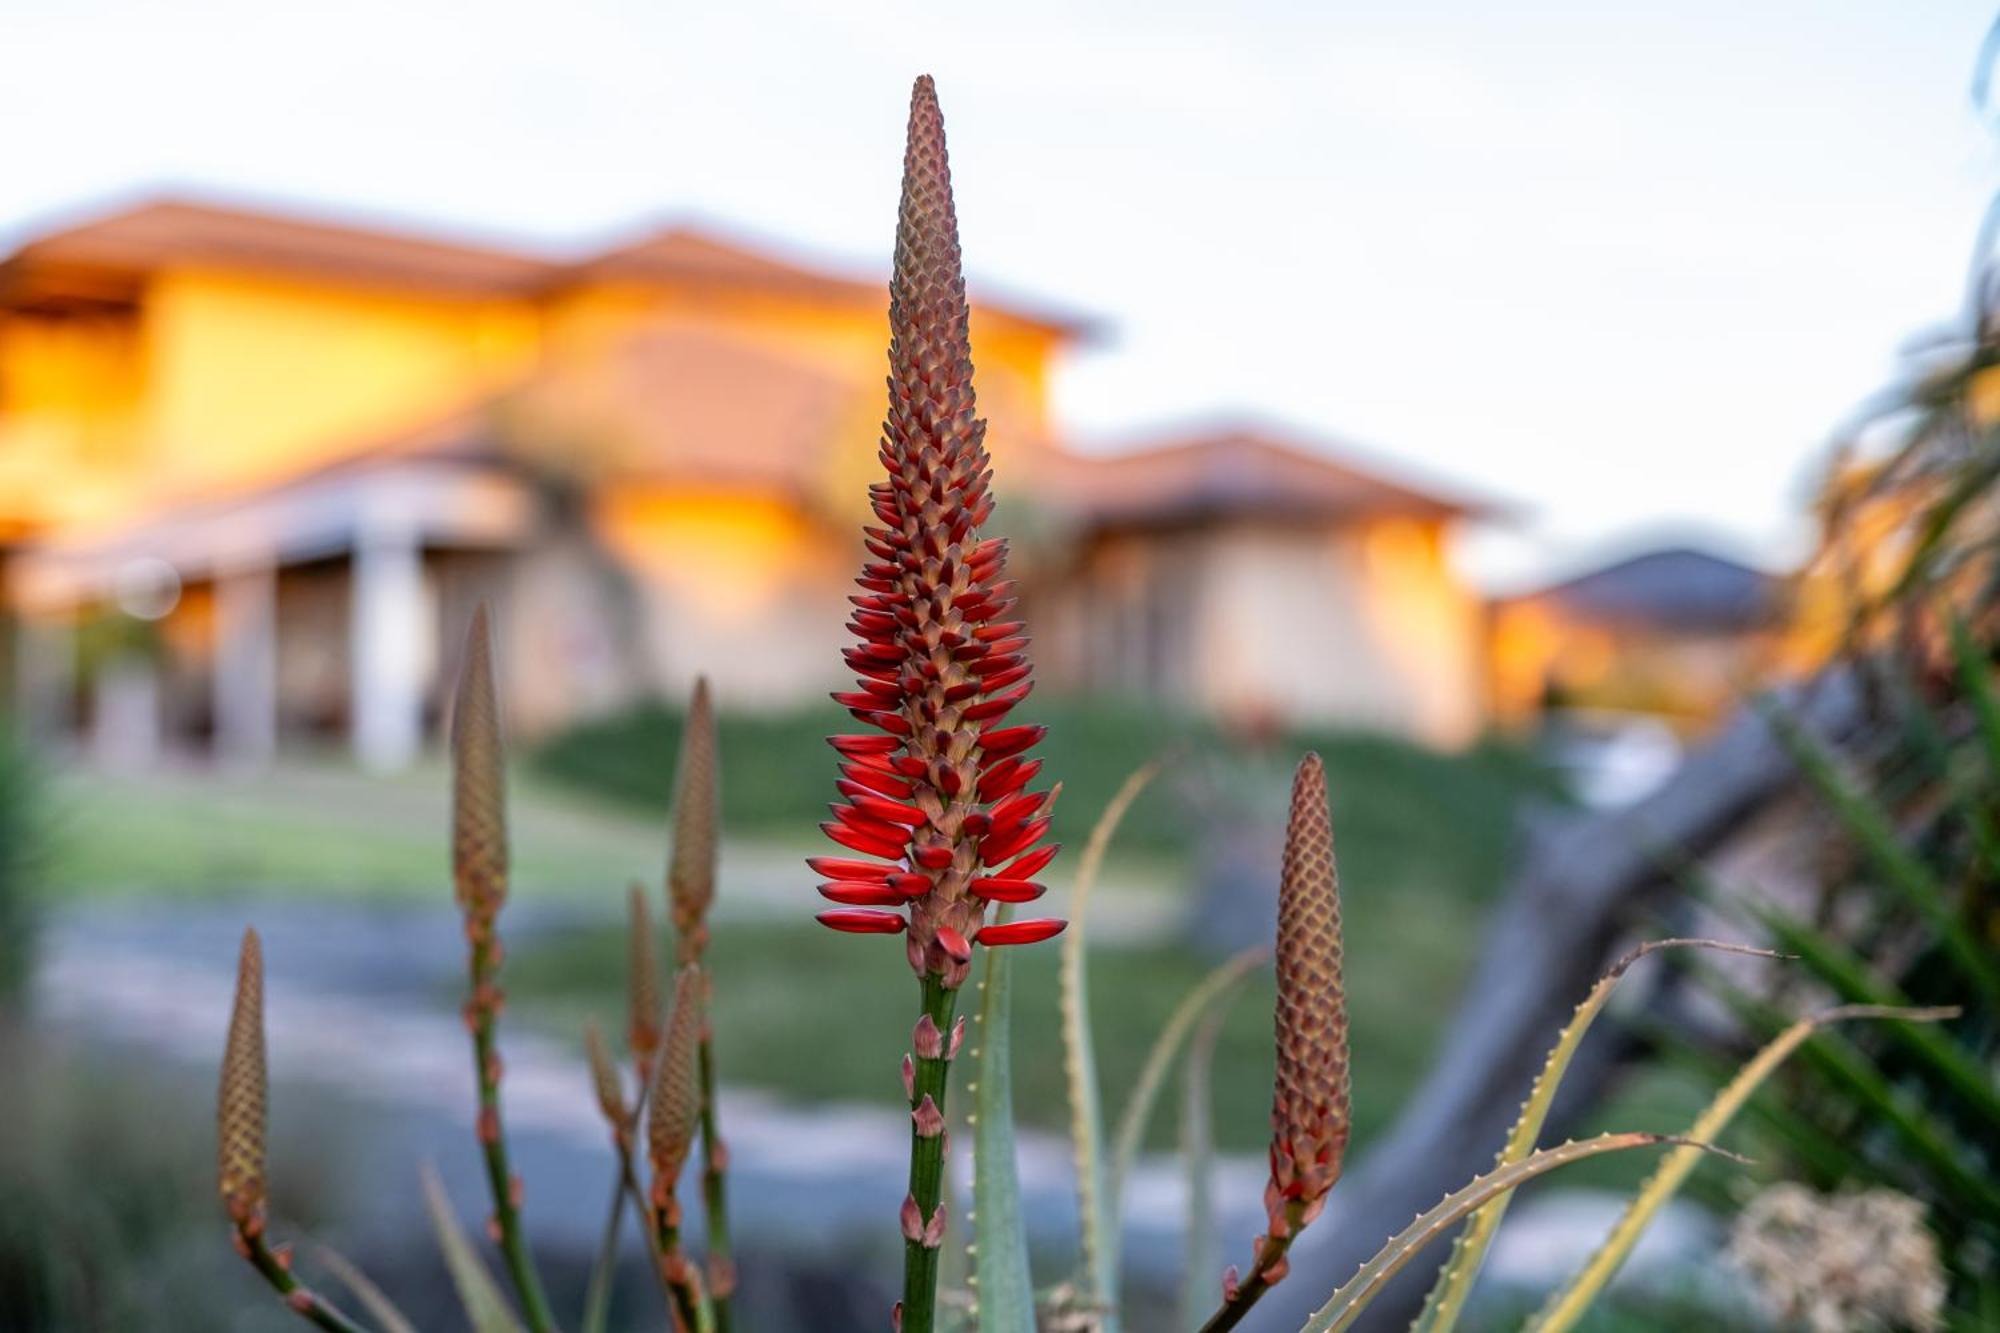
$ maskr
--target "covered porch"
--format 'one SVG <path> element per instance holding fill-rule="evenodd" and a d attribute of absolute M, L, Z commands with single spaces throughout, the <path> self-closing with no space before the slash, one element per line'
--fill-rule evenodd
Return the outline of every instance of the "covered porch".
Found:
<path fill-rule="evenodd" d="M 412 762 L 439 725 L 458 634 L 476 602 L 501 596 L 514 554 L 534 535 L 540 510 L 531 486 L 503 469 L 453 460 L 401 459 L 347 465 L 266 490 L 192 506 L 99 532 L 54 537 L 16 552 L 7 571 L 13 608 L 15 712 L 28 739 L 47 748 L 86 748 L 105 763 L 130 767 L 185 753 L 248 766 L 266 763 L 282 746 L 347 748 L 365 768 L 388 771 Z"/>

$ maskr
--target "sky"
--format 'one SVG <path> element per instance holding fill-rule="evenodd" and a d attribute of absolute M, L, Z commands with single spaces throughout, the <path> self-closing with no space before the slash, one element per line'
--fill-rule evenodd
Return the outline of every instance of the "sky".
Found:
<path fill-rule="evenodd" d="M 965 250 L 974 284 L 1079 310 L 1106 321 L 1108 336 L 1071 359 L 1056 383 L 1057 422 L 1084 447 L 1114 447 L 1193 420 L 1262 419 L 1503 503 L 1509 518 L 1464 542 L 1462 559 L 1487 587 L 1514 588 L 1650 542 L 1691 538 L 1774 567 L 1803 550 L 1802 506 L 1831 430 L 1894 370 L 1899 346 L 1956 308 L 1971 243 L 2000 159 L 1966 91 L 1991 6 L 1958 0 L 1679 0 L 1671 5 L 1420 0 L 1302 3 L 718 4 L 375 0 L 320 6 L 0 0 L 0 230 L 8 238 L 102 201 L 168 186 L 534 246 L 578 247 L 690 212 L 847 265 L 887 263 L 910 77 L 934 73 L 948 120 Z"/>

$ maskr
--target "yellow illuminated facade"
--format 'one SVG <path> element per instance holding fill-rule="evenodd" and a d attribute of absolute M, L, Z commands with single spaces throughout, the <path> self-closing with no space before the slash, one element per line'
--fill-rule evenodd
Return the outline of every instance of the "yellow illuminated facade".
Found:
<path fill-rule="evenodd" d="M 48 233 L 0 262 L 0 531 L 11 697 L 30 723 L 87 734 L 110 718 L 156 717 L 164 736 L 255 759 L 294 739 L 343 740 L 367 763 L 393 768 L 436 735 L 463 625 L 478 602 L 494 607 L 512 723 L 531 734 L 647 696 L 675 697 L 706 672 L 726 707 L 798 707 L 841 679 L 838 656 L 882 412 L 886 307 L 883 282 L 793 261 L 707 231 L 672 228 L 591 256 L 558 258 L 167 200 Z M 1448 531 L 1474 509 L 1341 463 L 1319 448 L 1231 428 L 1100 458 L 1064 448 L 1049 417 L 1052 371 L 1088 328 L 1074 318 L 974 297 L 971 334 L 1005 515 L 1026 515 L 1039 546 L 1022 557 L 1024 600 L 1050 687 L 1136 692 L 1180 708 L 1378 726 L 1448 744 L 1470 739 L 1481 726 L 1478 603 L 1449 567 Z"/>

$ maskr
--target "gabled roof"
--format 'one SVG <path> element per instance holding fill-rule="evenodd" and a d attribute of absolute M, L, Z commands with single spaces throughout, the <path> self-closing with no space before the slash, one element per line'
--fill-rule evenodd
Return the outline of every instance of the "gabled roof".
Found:
<path fill-rule="evenodd" d="M 1642 552 L 1532 592 L 1509 598 L 1506 602 L 1553 604 L 1574 617 L 1608 623 L 1684 630 L 1738 631 L 1769 625 L 1778 612 L 1783 580 L 1772 574 L 1699 548 L 1677 546 Z"/>
<path fill-rule="evenodd" d="M 600 278 L 739 290 L 750 289 L 838 304 L 856 304 L 871 309 L 886 309 L 886 274 L 844 272 L 844 267 L 785 256 L 780 246 L 747 242 L 701 224 L 674 224 L 576 263 L 569 271 L 570 280 Z M 992 299 L 974 291 L 974 306 L 1071 338 L 1092 334 L 1095 325 L 1082 317 L 1007 299 Z"/>
<path fill-rule="evenodd" d="M 10 301 L 36 274 L 49 271 L 100 275 L 104 280 L 135 279 L 169 266 L 195 264 L 302 273 L 339 280 L 464 294 L 513 293 L 531 289 L 557 271 L 547 260 L 498 248 L 450 242 L 407 232 L 301 218 L 169 198 L 145 202 L 29 240 L 0 264 L 0 301 Z"/>
<path fill-rule="evenodd" d="M 303 274 L 332 280 L 458 295 L 531 295 L 604 279 L 771 292 L 833 304 L 886 308 L 885 278 L 784 256 L 777 247 L 736 239 L 714 228 L 677 224 L 598 253 L 569 256 L 442 239 L 420 232 L 173 198 L 160 197 L 41 234 L 0 261 L 0 307 L 34 304 L 54 293 L 87 293 L 98 299 L 131 299 L 143 277 L 166 267 L 194 264 Z M 987 300 L 975 291 L 974 306 L 1067 337 L 1083 337 L 1094 327 L 1084 318 L 1020 302 Z"/>
<path fill-rule="evenodd" d="M 1084 519 L 1102 525 L 1158 525 L 1234 517 L 1334 518 L 1397 515 L 1428 518 L 1453 518 L 1491 514 L 1491 504 L 1439 488 L 1398 478 L 1335 453 L 1335 449 L 1262 426 L 1227 425 L 1169 436 L 1113 453 L 1069 453 L 1050 461 L 1050 475 L 1058 484 L 1063 503 Z"/>

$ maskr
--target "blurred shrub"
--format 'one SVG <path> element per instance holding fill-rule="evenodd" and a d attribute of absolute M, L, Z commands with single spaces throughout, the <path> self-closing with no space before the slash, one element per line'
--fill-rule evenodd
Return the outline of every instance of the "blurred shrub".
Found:
<path fill-rule="evenodd" d="M 0 725 L 0 1007 L 17 997 L 27 982 L 32 956 L 34 916 L 34 880 L 42 850 L 41 824 L 43 814 L 27 759 L 6 728 Z"/>
<path fill-rule="evenodd" d="M 144 1079 L 107 1062 L 59 1051 L 13 1027 L 0 1026 L 0 1106 L 6 1109 L 6 1132 L 0 1135 L 0 1328 L 12 1333 L 205 1333 L 295 1328 L 291 1312 L 250 1299 L 254 1282 L 219 1240 L 225 1227 L 215 1197 L 206 1090 L 160 1086 L 158 1074 Z M 327 1194 L 310 1180 L 293 1179 L 280 1206 Z M 316 1153 L 302 1150 L 287 1160 L 312 1164 Z"/>
<path fill-rule="evenodd" d="M 1562 799 L 1559 784 L 1549 769 L 1520 749 L 1490 740 L 1461 753 L 1438 752 L 1397 738 L 1358 731 L 1299 733 L 1252 746 L 1231 738 L 1211 722 L 1110 700 L 1036 700 L 1030 718 L 1051 728 L 1036 752 L 1045 759 L 1045 775 L 1064 784 L 1053 836 L 1078 848 L 1091 822 L 1132 769 L 1169 749 L 1191 756 L 1190 773 L 1218 764 L 1268 770 L 1277 795 L 1261 808 L 1281 812 L 1291 756 L 1308 747 L 1323 754 L 1340 814 L 1338 829 L 1343 869 L 1355 882 L 1406 884 L 1414 877 L 1441 891 L 1480 896 L 1495 886 L 1506 865 L 1521 801 Z M 724 714 L 720 719 L 723 812 L 728 827 L 740 836 L 774 836 L 806 842 L 823 819 L 834 758 L 822 738 L 854 726 L 844 712 L 830 707 L 777 714 Z M 648 703 L 571 729 L 543 745 L 534 759 L 538 770 L 561 782 L 652 814 L 668 808 L 671 762 L 680 742 L 682 714 L 666 704 Z M 1121 830 L 1121 846 L 1155 854 L 1182 854 L 1194 849 L 1204 824 L 1188 808 L 1207 804 L 1209 792 L 1168 791 L 1135 807 Z M 1239 787 L 1240 773 L 1209 787 Z"/>

